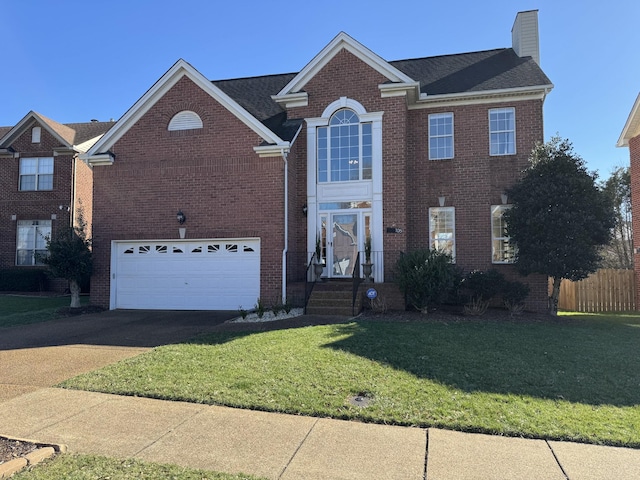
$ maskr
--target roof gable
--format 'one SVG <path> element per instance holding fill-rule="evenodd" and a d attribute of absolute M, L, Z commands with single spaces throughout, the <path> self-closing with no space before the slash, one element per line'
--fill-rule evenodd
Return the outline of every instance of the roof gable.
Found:
<path fill-rule="evenodd" d="M 76 134 L 75 130 L 41 115 L 33 111 L 31 111 L 24 117 L 0 139 L 0 148 L 6 148 L 10 147 L 12 143 L 28 129 L 33 127 L 36 123 L 42 127 L 60 142 L 61 146 L 69 148 L 73 148 Z"/>
<path fill-rule="evenodd" d="M 340 32 L 337 36 L 314 57 L 278 94 L 274 96 L 276 100 L 290 94 L 294 94 L 300 92 L 304 87 L 337 53 L 343 49 L 348 51 L 375 70 L 387 78 L 390 82 L 397 83 L 415 84 L 414 80 L 404 73 L 358 42 L 344 32 Z"/>
<path fill-rule="evenodd" d="M 617 143 L 617 147 L 624 147 L 629 145 L 629 140 L 640 134 L 640 93 L 636 99 L 622 132 Z"/>
<path fill-rule="evenodd" d="M 180 59 L 129 109 L 101 139 L 96 142 L 83 158 L 90 162 L 93 156 L 97 162 L 103 163 L 105 159 L 104 155 L 125 133 L 183 77 L 187 77 L 250 128 L 268 144 L 287 148 L 290 144 L 284 141 L 222 90 L 206 78 L 186 61 Z"/>

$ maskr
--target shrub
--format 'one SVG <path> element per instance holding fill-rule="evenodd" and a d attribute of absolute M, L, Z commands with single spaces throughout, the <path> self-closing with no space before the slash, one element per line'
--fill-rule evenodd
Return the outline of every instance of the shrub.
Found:
<path fill-rule="evenodd" d="M 437 250 L 421 249 L 402 255 L 397 263 L 398 285 L 406 297 L 408 304 L 425 314 L 432 304 L 441 303 L 447 296 L 454 284 L 456 268 L 451 262 L 452 258 L 448 253 Z"/>
<path fill-rule="evenodd" d="M 493 269 L 486 271 L 475 270 L 467 274 L 462 283 L 462 287 L 469 297 L 468 301 L 465 305 L 464 310 L 466 314 L 475 315 L 481 315 L 485 313 L 492 298 L 500 294 L 505 283 L 504 275 L 497 271 Z"/>
<path fill-rule="evenodd" d="M 525 299 L 526 299 L 529 293 L 529 286 L 517 281 L 513 281 L 511 282 L 505 282 L 502 289 L 502 297 L 504 304 L 512 315 L 520 313 L 523 308 Z"/>
<path fill-rule="evenodd" d="M 49 284 L 47 275 L 45 269 L 29 268 L 9 268 L 0 270 L 0 291 L 25 292 L 31 292 L 44 291 L 48 290 Z"/>

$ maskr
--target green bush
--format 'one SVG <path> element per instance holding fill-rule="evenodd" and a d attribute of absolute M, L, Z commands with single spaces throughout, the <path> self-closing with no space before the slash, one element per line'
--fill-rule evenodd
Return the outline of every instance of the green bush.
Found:
<path fill-rule="evenodd" d="M 502 290 L 502 298 L 505 305 L 510 312 L 514 313 L 521 310 L 530 291 L 529 286 L 518 281 L 508 281 L 504 283 Z"/>
<path fill-rule="evenodd" d="M 401 255 L 397 263 L 397 281 L 401 291 L 405 294 L 408 304 L 425 314 L 429 307 L 434 304 L 441 303 L 448 295 L 453 287 L 456 274 L 456 267 L 451 263 L 452 258 L 449 254 L 438 250 L 421 249 Z"/>
<path fill-rule="evenodd" d="M 481 271 L 479 270 L 473 271 L 466 275 L 462 283 L 462 289 L 468 296 L 468 300 L 464 307 L 465 314 L 470 315 L 483 315 L 486 311 L 492 298 L 499 295 L 505 282 L 504 276 L 498 271 L 492 269 L 487 271 Z"/>
<path fill-rule="evenodd" d="M 487 302 L 501 293 L 505 280 L 504 276 L 499 272 L 493 269 L 485 271 L 475 270 L 466 275 L 462 283 L 463 288 L 468 295 L 470 301 L 482 301 Z"/>
<path fill-rule="evenodd" d="M 47 291 L 49 287 L 48 278 L 44 269 L 32 268 L 9 268 L 0 270 L 0 291 L 25 292 Z"/>

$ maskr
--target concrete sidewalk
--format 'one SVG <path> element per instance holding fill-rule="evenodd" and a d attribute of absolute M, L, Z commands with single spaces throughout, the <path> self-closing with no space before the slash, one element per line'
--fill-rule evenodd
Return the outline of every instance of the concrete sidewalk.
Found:
<path fill-rule="evenodd" d="M 484 479 L 554 479 L 563 480 L 640 479 L 640 450 L 461 433 L 443 430 L 377 425 L 158 400 L 49 388 L 40 388 L 0 403 L 0 434 L 68 445 L 70 452 L 98 454 L 122 458 L 131 457 L 144 460 L 233 473 L 242 472 L 274 479 Z"/>

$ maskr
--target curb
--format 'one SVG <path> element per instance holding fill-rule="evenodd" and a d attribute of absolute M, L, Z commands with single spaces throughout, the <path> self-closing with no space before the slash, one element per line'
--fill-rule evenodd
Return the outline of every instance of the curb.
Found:
<path fill-rule="evenodd" d="M 44 443 L 28 439 L 19 438 L 2 435 L 2 438 L 10 440 L 31 443 L 39 447 L 23 457 L 13 459 L 5 463 L 0 463 L 0 479 L 5 479 L 10 477 L 24 468 L 40 463 L 42 461 L 51 457 L 57 453 L 65 453 L 67 450 L 67 446 L 63 444 L 54 444 Z"/>

